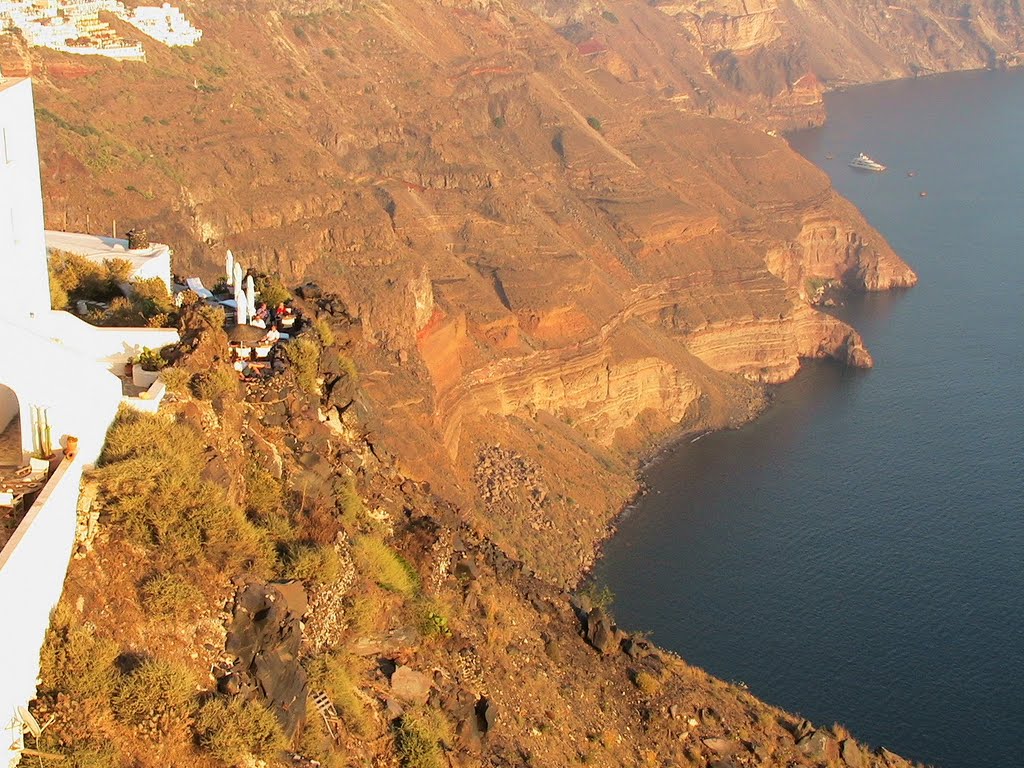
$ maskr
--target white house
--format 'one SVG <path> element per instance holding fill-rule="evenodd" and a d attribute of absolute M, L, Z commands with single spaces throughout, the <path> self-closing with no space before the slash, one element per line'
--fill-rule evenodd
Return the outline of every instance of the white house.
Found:
<path fill-rule="evenodd" d="M 68 313 L 50 310 L 42 202 L 31 81 L 26 78 L 4 80 L 0 75 L 0 338 L 0 433 L 14 449 L 3 454 L 15 468 L 53 444 L 50 478 L 0 552 L 0 604 L 7 619 L 0 634 L 0 734 L 10 737 L 0 745 L 17 763 L 22 742 L 22 720 L 18 709 L 34 698 L 39 667 L 39 654 L 53 606 L 59 599 L 73 544 L 82 469 L 98 457 L 109 426 L 124 398 L 121 380 L 112 372 L 145 346 L 156 348 L 179 340 L 176 332 L 169 329 L 132 328 L 94 328 Z M 61 456 L 70 436 L 78 439 L 78 455 L 73 460 Z M 48 439 L 40 445 L 40 426 Z"/>

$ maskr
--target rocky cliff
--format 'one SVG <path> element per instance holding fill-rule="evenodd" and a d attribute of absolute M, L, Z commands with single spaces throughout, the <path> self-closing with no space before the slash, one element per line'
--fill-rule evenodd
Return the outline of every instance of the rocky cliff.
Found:
<path fill-rule="evenodd" d="M 496 699 L 512 721 L 486 752 L 491 764 L 551 764 L 598 759 L 608 764 L 788 764 L 904 765 L 886 752 L 870 755 L 838 730 L 816 730 L 645 646 L 560 590 L 583 574 L 620 505 L 634 492 L 637 458 L 674 434 L 739 425 L 764 408 L 768 384 L 790 379 L 808 357 L 867 367 L 872 360 L 856 331 L 811 305 L 815 287 L 828 280 L 854 291 L 912 286 L 916 278 L 877 232 L 771 129 L 818 122 L 826 88 L 948 69 L 1012 64 L 1021 47 L 1020 9 L 1005 3 L 702 2 L 688 3 L 402 0 L 296 3 L 256 0 L 186 7 L 205 35 L 196 49 L 151 48 L 147 64 L 85 60 L 26 48 L 16 34 L 0 35 L 0 63 L 35 75 L 48 225 L 82 231 L 139 225 L 174 245 L 177 272 L 216 278 L 225 249 L 303 289 L 301 304 L 330 327 L 359 371 L 357 388 L 330 348 L 319 358 L 324 397 L 318 403 L 286 389 L 249 393 L 245 410 L 183 398 L 175 418 L 199 431 L 206 480 L 230 491 L 239 530 L 256 525 L 249 561 L 206 529 L 236 559 L 214 564 L 203 605 L 232 597 L 224 575 L 289 574 L 316 584 L 309 635 L 355 655 L 356 684 L 336 685 L 338 703 L 372 695 L 372 724 L 351 716 L 343 739 L 354 760 L 393 760 L 405 737 L 402 695 L 450 714 L 468 754 L 479 749 Z M 148 552 L 114 538 L 72 592 L 123 651 L 116 659 L 128 687 L 154 639 L 174 655 L 158 616 L 133 622 L 90 586 L 125 576 L 151 604 L 172 588 L 146 570 Z M 136 729 L 156 728 L 168 753 L 135 750 L 132 760 L 184 760 L 170 744 L 210 746 L 235 717 L 257 715 L 213 700 L 202 721 L 135 723 Z M 107 740 L 126 736 L 135 716 L 106 677 L 96 721 Z M 56 685 L 46 689 L 71 742 L 97 738 Z M 221 662 L 217 639 L 195 633 L 192 664 Z M 69 622 L 55 625 L 69 643 L 102 643 Z M 245 456 L 223 436 L 225 423 L 247 428 Z M 316 652 L 303 660 L 321 679 L 339 680 Z M 596 674 L 573 621 L 607 662 Z M 380 547 L 383 540 L 414 563 L 416 576 Z M 108 498 L 110 516 L 143 514 Z M 280 628 L 291 636 L 296 616 L 282 610 Z M 399 672 L 412 659 L 434 675 Z M 195 533 L 195 510 L 185 510 L 185 533 Z M 210 632 L 231 617 L 202 616 Z M 249 688 L 270 685 L 246 668 Z"/>
<path fill-rule="evenodd" d="M 558 558 L 560 536 L 523 536 L 525 523 L 514 517 L 501 525 L 524 560 L 562 582 L 577 578 L 605 524 L 631 490 L 628 468 L 639 454 L 673 431 L 741 423 L 761 406 L 764 385 L 791 378 L 805 358 L 830 357 L 858 367 L 872 362 L 855 331 L 808 305 L 808 287 L 829 279 L 859 291 L 913 285 L 915 276 L 854 208 L 833 193 L 825 176 L 762 128 L 782 114 L 776 97 L 730 76 L 719 58 L 726 48 L 764 76 L 777 70 L 776 50 L 793 51 L 796 6 L 735 6 L 497 2 L 437 4 L 423 0 L 302 6 L 262 1 L 189 9 L 206 34 L 195 50 L 151 47 L 147 64 L 96 61 L 24 48 L 8 34 L 5 48 L 27 58 L 36 76 L 47 217 L 50 227 L 92 230 L 135 223 L 174 245 L 177 271 L 215 277 L 224 249 L 295 284 L 314 280 L 360 328 L 356 358 L 365 375 L 364 404 L 380 436 L 413 475 L 442 485 L 482 525 L 496 525 L 471 482 L 479 456 L 499 433 L 532 457 L 545 439 L 562 442 L 539 462 L 567 485 L 561 496 L 583 504 L 586 534 L 572 537 L 580 558 Z M 834 80 L 812 55 L 798 57 L 816 68 L 805 84 Z M 823 23 L 799 37 L 804 46 L 831 33 Z"/>

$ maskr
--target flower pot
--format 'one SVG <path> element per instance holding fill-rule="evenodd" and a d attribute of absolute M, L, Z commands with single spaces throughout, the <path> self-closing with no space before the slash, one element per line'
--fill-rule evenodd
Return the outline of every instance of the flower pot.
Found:
<path fill-rule="evenodd" d="M 135 365 L 132 374 L 132 381 L 135 386 L 147 388 L 155 382 L 159 376 L 159 371 L 146 371 L 140 365 Z"/>

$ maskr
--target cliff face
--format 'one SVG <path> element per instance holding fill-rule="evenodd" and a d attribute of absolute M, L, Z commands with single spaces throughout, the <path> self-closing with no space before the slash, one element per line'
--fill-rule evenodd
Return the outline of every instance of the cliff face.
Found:
<path fill-rule="evenodd" d="M 541 460 L 587 510 L 580 559 L 554 565 L 549 576 L 570 581 L 629 488 L 628 464 L 670 430 L 719 427 L 743 421 L 760 406 L 762 384 L 791 378 L 805 357 L 831 357 L 852 365 L 871 365 L 857 332 L 807 306 L 808 284 L 831 279 L 861 291 L 911 285 L 916 277 L 854 208 L 836 196 L 822 173 L 790 151 L 784 140 L 731 119 L 778 113 L 779 100 L 723 74 L 718 53 L 726 47 L 760 73 L 793 74 L 771 62 L 791 37 L 795 7 L 770 3 L 732 7 L 396 1 L 300 7 L 272 2 L 190 10 L 205 37 L 195 50 L 151 48 L 147 65 L 94 61 L 33 50 L 48 223 L 55 228 L 105 229 L 109 220 L 146 226 L 154 237 L 173 243 L 177 271 L 215 277 L 225 247 L 293 284 L 314 280 L 360 322 L 359 366 L 366 371 L 365 406 L 380 436 L 414 475 L 442 485 L 482 525 L 490 524 L 471 482 L 480 453 L 500 434 L 530 455 L 539 453 L 537 434 L 562 446 Z M 532 565 L 554 561 L 560 537 L 528 536 L 522 555 Z M 822 73 L 802 80 L 809 93 L 819 94 Z M 805 97 L 785 84 L 789 101 Z"/>
<path fill-rule="evenodd" d="M 830 88 L 958 70 L 1020 65 L 1024 44 L 1021 6 L 992 0 L 980 2 L 852 2 L 848 0 L 812 0 L 798 3 L 785 0 L 654 0 L 651 10 L 671 21 L 667 24 L 638 11 L 631 3 L 607 4 L 615 13 L 628 12 L 630 23 L 611 30 L 596 22 L 592 4 L 584 2 L 562 5 L 552 14 L 550 4 L 534 3 L 548 21 L 576 40 L 595 37 L 608 50 L 594 56 L 596 63 L 614 73 L 628 72 L 687 109 L 785 129 L 817 124 L 824 119 L 822 94 Z M 665 57 L 637 56 L 638 43 L 629 39 L 638 32 Z"/>
<path fill-rule="evenodd" d="M 906 766 L 890 752 L 870 754 L 840 729 L 815 729 L 616 630 L 601 609 L 561 591 L 588 567 L 613 515 L 633 492 L 635 459 L 675 432 L 738 426 L 765 406 L 765 384 L 791 378 L 806 357 L 868 367 L 872 360 L 855 330 L 808 304 L 812 286 L 830 280 L 860 291 L 911 286 L 916 275 L 816 169 L 764 129 L 820 121 L 822 91 L 831 85 L 1012 61 L 1020 47 L 1020 10 L 992 2 L 962 6 L 820 2 L 651 3 L 536 0 L 349 0 L 339 3 L 254 0 L 188 8 L 205 37 L 195 50 L 151 49 L 145 67 L 31 51 L 5 34 L 0 58 L 35 75 L 48 224 L 56 228 L 105 230 L 111 218 L 174 244 L 177 271 L 215 279 L 226 247 L 248 263 L 305 286 L 303 301 L 355 359 L 359 386 L 336 348 L 319 356 L 325 397 L 316 399 L 289 378 L 199 403 L 186 392 L 141 434 L 144 460 L 158 447 L 186 490 L 142 503 L 154 463 L 101 473 L 101 507 L 111 535 L 74 574 L 53 633 L 40 715 L 57 717 L 47 734 L 69 748 L 121 750 L 124 764 L 240 764 L 233 753 L 213 754 L 225 700 L 253 682 L 220 647 L 233 575 L 300 578 L 310 590 L 302 664 L 341 706 L 342 734 L 327 734 L 312 716 L 303 752 L 342 762 L 395 764 L 412 715 L 439 711 L 458 732 L 425 740 L 454 764 L 789 765 Z M 145 680 L 133 667 L 150 656 L 189 668 L 197 679 L 173 709 L 131 707 Z M 64 646 L 76 644 L 100 679 L 86 707 Z M 223 350 L 221 339 L 191 361 L 200 383 Z M 275 656 L 303 687 L 291 648 Z M 193 426 L 167 441 L 172 419 Z M 283 622 L 292 638 L 301 608 Z M 94 764 L 120 764 L 107 751 Z M 182 612 L 169 622 L 165 602 Z"/>

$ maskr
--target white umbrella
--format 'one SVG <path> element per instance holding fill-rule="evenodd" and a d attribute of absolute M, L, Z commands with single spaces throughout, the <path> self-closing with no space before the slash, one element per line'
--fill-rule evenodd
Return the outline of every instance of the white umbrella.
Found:
<path fill-rule="evenodd" d="M 226 280 L 229 285 L 232 282 L 234 269 L 234 258 L 230 249 L 228 249 L 226 255 L 225 264 L 226 276 Z"/>
<path fill-rule="evenodd" d="M 232 283 L 235 293 L 242 291 L 243 287 L 243 272 L 241 264 L 237 261 L 234 264 Z"/>
<path fill-rule="evenodd" d="M 238 325 L 248 325 L 247 302 L 241 287 L 236 286 L 235 291 L 236 313 L 236 321 Z"/>
<path fill-rule="evenodd" d="M 250 318 L 255 317 L 256 310 L 255 301 L 254 281 L 252 275 L 248 275 L 246 278 L 246 288 L 247 312 Z"/>

